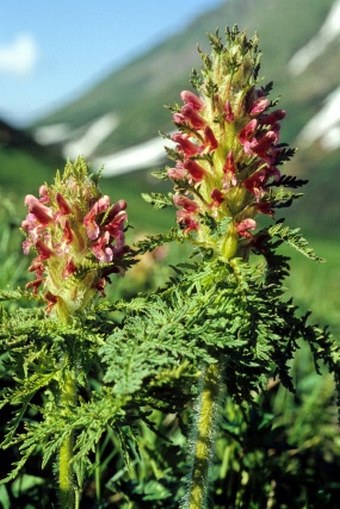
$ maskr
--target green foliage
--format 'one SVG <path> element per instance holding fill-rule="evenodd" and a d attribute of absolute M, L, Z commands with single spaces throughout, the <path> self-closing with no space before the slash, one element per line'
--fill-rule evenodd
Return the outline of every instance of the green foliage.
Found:
<path fill-rule="evenodd" d="M 22 238 L 18 230 L 19 223 L 16 209 L 13 200 L 6 196 L 0 190 L 0 223 L 1 227 L 0 232 L 0 263 L 1 267 L 0 274 L 0 289 L 10 285 L 12 288 L 21 283 L 26 279 L 25 271 L 28 264 L 22 256 L 20 246 Z"/>
<path fill-rule="evenodd" d="M 300 228 L 291 229 L 289 226 L 283 224 L 283 221 L 278 221 L 275 225 L 271 226 L 268 230 L 269 236 L 275 236 L 287 243 L 292 247 L 301 253 L 305 256 L 315 261 L 322 262 L 326 261 L 322 258 L 318 257 L 315 253 L 313 249 L 308 242 L 303 236 L 301 232 Z"/>
<path fill-rule="evenodd" d="M 148 507 L 178 508 L 185 484 L 178 483 L 190 470 L 185 452 L 191 403 L 196 394 L 202 363 L 215 362 L 216 357 L 225 359 L 227 391 L 233 397 L 221 413 L 221 435 L 217 442 L 216 463 L 212 470 L 213 486 L 211 492 L 216 508 L 223 507 L 223 497 L 238 508 L 246 507 L 237 492 L 258 508 L 273 499 L 274 507 L 283 507 L 290 487 L 297 489 L 296 508 L 306 500 L 333 500 L 336 485 L 327 486 L 337 461 L 333 418 L 328 409 L 333 395 L 333 385 L 313 378 L 312 389 L 298 389 L 290 398 L 283 386 L 291 387 L 296 375 L 291 366 L 300 345 L 298 336 L 309 343 L 316 362 L 327 363 L 331 371 L 336 369 L 336 349 L 329 333 L 306 322 L 307 315 L 300 317 L 297 308 L 288 297 L 284 300 L 284 281 L 288 271 L 287 258 L 271 253 L 265 261 L 245 263 L 237 260 L 232 268 L 210 259 L 209 252 L 175 268 L 175 273 L 161 291 L 125 301 L 99 303 L 79 320 L 65 326 L 46 318 L 43 310 L 24 291 L 8 289 L 2 292 L 1 333 L 2 419 L 7 417 L 10 406 L 13 410 L 3 445 L 4 464 L 13 463 L 12 481 L 2 488 L 1 500 L 8 500 L 8 507 L 20 507 L 21 500 L 52 500 L 52 462 L 65 436 L 75 432 L 74 466 L 78 485 L 87 486 L 96 478 L 96 494 L 83 493 L 84 502 L 95 499 L 104 503 L 114 496 L 116 507 Z M 78 403 L 70 413 L 62 411 L 56 389 L 67 370 L 76 377 L 79 392 Z M 174 231 L 166 235 L 157 235 L 139 243 L 138 248 L 142 253 L 180 237 Z M 280 374 L 280 391 L 270 392 L 270 401 L 265 397 L 268 377 Z M 32 468 L 39 456 L 45 472 Z M 246 413 L 238 413 L 236 401 L 242 401 Z M 324 465 L 325 475 L 320 477 L 316 461 Z M 261 491 L 255 481 L 260 472 L 263 480 Z M 259 383 L 265 391 L 257 397 Z M 170 419 L 171 427 L 162 424 Z M 18 479 L 23 482 L 18 492 Z M 258 416 L 249 420 L 248 414 Z M 304 475 L 307 464 L 309 476 Z"/>

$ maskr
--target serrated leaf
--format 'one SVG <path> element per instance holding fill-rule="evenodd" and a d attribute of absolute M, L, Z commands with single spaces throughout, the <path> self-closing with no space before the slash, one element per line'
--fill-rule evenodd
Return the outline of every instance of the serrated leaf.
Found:
<path fill-rule="evenodd" d="M 273 237 L 275 236 L 286 242 L 298 251 L 308 258 L 320 262 L 325 262 L 325 259 L 317 256 L 315 252 L 308 242 L 303 236 L 301 232 L 300 228 L 291 229 L 289 226 L 285 225 L 281 222 L 279 222 L 269 228 L 268 231 L 269 235 Z"/>
<path fill-rule="evenodd" d="M 156 210 L 164 208 L 168 206 L 173 206 L 172 195 L 173 194 L 169 192 L 168 194 L 160 193 L 142 193 L 142 198 L 147 202 L 151 204 Z"/>

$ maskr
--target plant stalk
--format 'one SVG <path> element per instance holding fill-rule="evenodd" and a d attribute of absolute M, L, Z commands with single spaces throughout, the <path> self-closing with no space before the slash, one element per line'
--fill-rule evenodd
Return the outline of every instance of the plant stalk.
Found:
<path fill-rule="evenodd" d="M 210 463 L 213 456 L 213 449 L 216 423 L 218 412 L 218 405 L 222 382 L 221 377 L 222 368 L 220 364 L 216 363 L 207 367 L 203 375 L 201 392 L 197 410 L 197 417 L 194 441 L 193 442 L 193 460 L 190 483 L 185 505 L 185 509 L 204 509 L 206 506 L 209 484 L 208 480 Z"/>
<path fill-rule="evenodd" d="M 65 437 L 61 445 L 59 453 L 59 481 L 60 503 L 62 509 L 74 509 L 75 505 L 75 489 L 74 485 L 72 461 L 73 453 L 74 438 L 73 434 L 70 434 Z M 71 410 L 75 403 L 76 397 L 76 385 L 73 377 L 69 373 L 64 385 L 61 390 L 61 400 L 60 402 L 63 409 L 67 411 Z"/>

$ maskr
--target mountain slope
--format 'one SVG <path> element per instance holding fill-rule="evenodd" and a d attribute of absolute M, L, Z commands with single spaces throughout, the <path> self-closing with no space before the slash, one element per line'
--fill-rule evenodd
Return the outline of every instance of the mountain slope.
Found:
<path fill-rule="evenodd" d="M 51 167 L 61 166 L 63 162 L 59 152 L 55 149 L 41 146 L 27 133 L 14 127 L 5 121 L 0 119 L 0 187 L 2 191 L 6 193 L 11 192 L 22 195 L 29 193 L 36 192 L 37 182 L 42 182 L 49 179 L 51 174 Z"/>
<path fill-rule="evenodd" d="M 326 227 L 335 231 L 340 212 L 336 203 L 325 200 L 324 196 L 332 196 L 338 180 L 340 125 L 337 102 L 339 96 L 340 0 L 298 0 L 228 0 L 219 8 L 195 20 L 189 27 L 122 68 L 114 71 L 76 100 L 36 123 L 32 128 L 37 140 L 46 143 L 54 139 L 67 155 L 73 157 L 83 152 L 98 164 L 104 164 L 108 176 L 136 169 L 153 167 L 162 163 L 162 141 L 158 136 L 158 131 L 168 131 L 172 129 L 169 112 L 162 106 L 178 100 L 180 90 L 188 87 L 191 68 L 200 66 L 196 48 L 197 42 L 205 51 L 207 47 L 206 33 L 235 23 L 250 33 L 258 31 L 263 52 L 262 73 L 275 83 L 274 92 L 282 97 L 279 105 L 288 111 L 282 131 L 282 140 L 301 146 L 298 155 L 289 166 L 292 172 L 307 173 L 312 182 L 308 189 L 310 196 L 302 208 L 296 208 L 301 216 L 315 217 L 315 203 L 320 203 L 323 212 L 318 214 L 318 226 L 313 218 L 309 225 L 322 231 Z M 91 147 L 85 142 L 92 139 Z M 102 127 L 95 132 L 95 125 Z"/>
<path fill-rule="evenodd" d="M 187 87 L 191 68 L 200 64 L 196 49 L 197 43 L 206 50 L 207 44 L 206 32 L 236 23 L 250 32 L 259 31 L 261 46 L 264 53 L 263 66 L 265 74 L 275 81 L 280 93 L 287 88 L 287 77 L 286 66 L 296 50 L 304 45 L 319 27 L 321 21 L 326 15 L 332 4 L 331 0 L 310 3 L 310 0 L 287 0 L 283 2 L 279 0 L 234 0 L 224 3 L 220 8 L 200 17 L 185 30 L 169 39 L 119 70 L 113 72 L 78 99 L 39 121 L 39 127 L 65 123 L 74 133 L 73 138 L 80 137 L 83 130 L 101 117 L 110 113 L 116 115 L 117 126 L 96 151 L 99 154 L 110 153 L 133 144 L 140 143 L 156 135 L 159 129 L 163 130 L 169 128 L 169 115 L 162 105 L 177 100 L 180 88 Z M 292 98 L 288 88 L 288 93 L 283 96 L 287 103 Z M 288 81 L 294 83 L 296 77 L 290 76 Z"/>

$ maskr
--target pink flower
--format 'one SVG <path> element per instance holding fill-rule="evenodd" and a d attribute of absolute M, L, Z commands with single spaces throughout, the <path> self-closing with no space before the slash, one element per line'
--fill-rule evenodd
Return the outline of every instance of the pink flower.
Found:
<path fill-rule="evenodd" d="M 256 99 L 251 106 L 250 112 L 248 113 L 252 116 L 257 116 L 259 115 L 269 107 L 270 101 L 264 96 L 263 96 Z"/>
<path fill-rule="evenodd" d="M 198 229 L 199 225 L 198 221 L 194 218 L 192 214 L 184 210 L 178 210 L 176 216 L 177 214 L 177 222 L 183 226 L 184 228 L 184 233 L 189 233 L 190 231 L 194 231 Z"/>
<path fill-rule="evenodd" d="M 25 196 L 25 203 L 28 207 L 29 211 L 35 218 L 40 224 L 45 225 L 49 224 L 53 219 L 50 208 L 41 203 L 37 198 L 30 194 Z"/>
<path fill-rule="evenodd" d="M 168 168 L 167 173 L 168 177 L 174 180 L 184 180 L 188 174 L 188 171 L 184 166 L 182 162 L 177 162 L 175 168 Z"/>
<path fill-rule="evenodd" d="M 210 126 L 206 126 L 204 130 L 205 143 L 206 145 L 209 149 L 211 151 L 215 150 L 218 146 L 218 142 L 215 136 L 213 131 Z"/>
<path fill-rule="evenodd" d="M 231 104 L 229 100 L 227 100 L 224 107 L 225 114 L 225 118 L 228 123 L 229 123 L 233 122 L 235 118 L 234 113 L 233 113 Z"/>
<path fill-rule="evenodd" d="M 195 182 L 200 182 L 203 178 L 205 174 L 205 169 L 194 160 L 190 159 L 186 159 L 184 163 L 184 168 L 188 171 L 192 178 Z"/>
<path fill-rule="evenodd" d="M 60 210 L 61 214 L 66 215 L 70 214 L 71 210 L 67 202 L 61 193 L 57 192 L 56 195 L 56 201 Z"/>
<path fill-rule="evenodd" d="M 182 207 L 185 211 L 190 212 L 197 212 L 198 208 L 199 208 L 198 204 L 194 201 L 185 196 L 177 194 L 173 198 L 174 204 L 178 207 Z"/>
<path fill-rule="evenodd" d="M 211 193 L 211 198 L 213 199 L 213 203 L 212 201 L 211 206 L 216 207 L 220 205 L 224 201 L 225 197 L 223 193 L 219 190 L 216 188 L 214 189 L 213 189 Z"/>
<path fill-rule="evenodd" d="M 233 152 L 230 150 L 225 161 L 225 163 L 223 167 L 223 172 L 226 174 L 230 173 L 233 175 L 237 174 L 236 173 L 236 170 Z"/>
<path fill-rule="evenodd" d="M 99 237 L 100 228 L 96 221 L 97 217 L 108 209 L 110 201 L 108 196 L 102 196 L 99 200 L 95 202 L 88 214 L 84 218 L 83 223 L 86 228 L 87 234 L 90 240 L 94 240 Z"/>
<path fill-rule="evenodd" d="M 198 114 L 196 109 L 190 104 L 187 104 L 181 108 L 181 113 L 185 121 L 186 121 L 195 129 L 203 129 L 206 124 L 206 123 L 202 117 Z"/>
<path fill-rule="evenodd" d="M 258 122 L 256 119 L 253 119 L 247 123 L 240 132 L 239 135 L 239 139 L 244 148 L 245 153 L 247 154 L 251 154 L 252 152 L 252 147 L 256 142 L 255 135 Z"/>
<path fill-rule="evenodd" d="M 204 102 L 196 95 L 192 92 L 187 90 L 183 90 L 180 94 L 180 96 L 183 102 L 187 104 L 189 104 L 197 111 L 201 111 L 204 107 Z"/>
<path fill-rule="evenodd" d="M 254 219 L 248 218 L 247 218 L 238 223 L 236 227 L 238 233 L 241 237 L 245 237 L 248 238 L 252 236 L 249 230 L 254 230 L 256 227 L 256 223 Z"/>
<path fill-rule="evenodd" d="M 172 140 L 176 143 L 178 144 L 178 150 L 182 152 L 187 156 L 191 156 L 196 155 L 200 152 L 200 147 L 192 142 L 189 138 L 188 136 L 178 133 L 177 133 L 172 136 Z"/>

